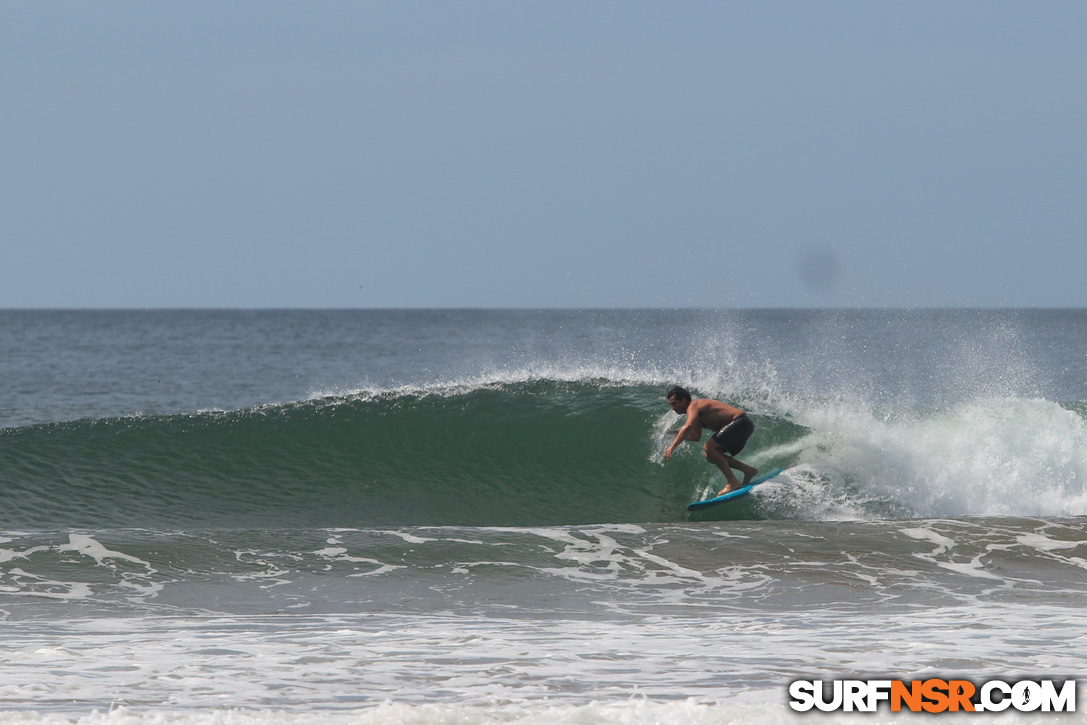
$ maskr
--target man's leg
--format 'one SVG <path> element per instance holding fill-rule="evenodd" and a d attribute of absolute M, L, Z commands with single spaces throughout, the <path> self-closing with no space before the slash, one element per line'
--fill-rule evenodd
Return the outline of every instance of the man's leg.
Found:
<path fill-rule="evenodd" d="M 729 456 L 722 451 L 719 444 L 711 437 L 706 443 L 704 449 L 706 458 L 720 469 L 728 481 L 728 485 L 720 491 L 719 496 L 744 486 L 758 473 L 758 469 L 747 465 Z M 744 472 L 744 478 L 742 483 L 733 472 L 733 468 Z"/>

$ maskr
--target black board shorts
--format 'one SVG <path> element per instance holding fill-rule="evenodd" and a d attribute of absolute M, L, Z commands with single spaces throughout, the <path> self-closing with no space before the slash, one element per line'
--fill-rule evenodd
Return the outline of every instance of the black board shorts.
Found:
<path fill-rule="evenodd" d="M 742 451 L 754 430 L 754 423 L 746 414 L 737 418 L 711 437 L 726 454 L 734 456 Z"/>

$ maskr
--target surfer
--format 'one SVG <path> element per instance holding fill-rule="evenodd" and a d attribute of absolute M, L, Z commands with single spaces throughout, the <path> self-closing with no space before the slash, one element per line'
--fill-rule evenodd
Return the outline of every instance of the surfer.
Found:
<path fill-rule="evenodd" d="M 747 465 L 732 457 L 741 452 L 754 429 L 754 424 L 744 411 L 717 400 L 709 399 L 693 399 L 686 389 L 677 385 L 668 391 L 667 398 L 670 407 L 678 414 L 687 416 L 687 421 L 676 433 L 675 439 L 664 453 L 665 461 L 669 460 L 677 446 L 682 442 L 688 440 L 697 442 L 701 440 L 703 428 L 708 428 L 715 432 L 704 444 L 705 457 L 722 471 L 728 483 L 717 495 L 721 495 L 740 488 L 749 483 L 758 472 L 756 468 Z M 744 475 L 742 483 L 732 469 L 741 470 Z"/>

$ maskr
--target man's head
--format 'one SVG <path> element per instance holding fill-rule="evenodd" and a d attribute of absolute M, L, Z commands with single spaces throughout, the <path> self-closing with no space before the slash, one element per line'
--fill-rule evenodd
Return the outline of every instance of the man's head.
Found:
<path fill-rule="evenodd" d="M 667 399 L 670 406 L 675 412 L 680 413 L 684 412 L 692 399 L 690 393 L 684 388 L 677 385 L 667 392 Z"/>

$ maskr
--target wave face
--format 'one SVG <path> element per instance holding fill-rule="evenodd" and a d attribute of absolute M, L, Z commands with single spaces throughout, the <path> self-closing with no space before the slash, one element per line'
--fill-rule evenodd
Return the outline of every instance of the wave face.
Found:
<path fill-rule="evenodd" d="M 690 443 L 665 466 L 660 455 L 680 419 L 665 408 L 662 384 L 601 379 L 561 380 L 546 378 L 424 389 L 356 393 L 229 412 L 91 419 L 0 430 L 1 527 L 7 529 L 383 527 L 420 525 L 521 526 L 684 521 L 686 504 L 724 485 L 720 475 Z M 984 515 L 1062 516 L 1087 514 L 1087 409 L 1032 399 L 974 401 L 945 409 L 880 409 L 855 403 L 776 399 L 761 392 L 739 402 L 753 414 L 758 428 L 741 458 L 763 468 L 782 466 L 790 470 L 737 504 L 697 515 L 699 519 L 864 519 Z"/>
<path fill-rule="evenodd" d="M 0 516 L 0 525 L 8 527 L 370 526 L 410 524 L 508 525 L 586 522 L 596 520 L 656 520 L 681 507 L 683 492 L 667 484 L 668 472 L 647 463 L 652 402 L 659 408 L 659 392 L 636 387 L 542 381 L 439 392 L 401 392 L 329 398 L 237 411 L 55 423 L 3 431 L 0 455 L 8 502 Z"/>

